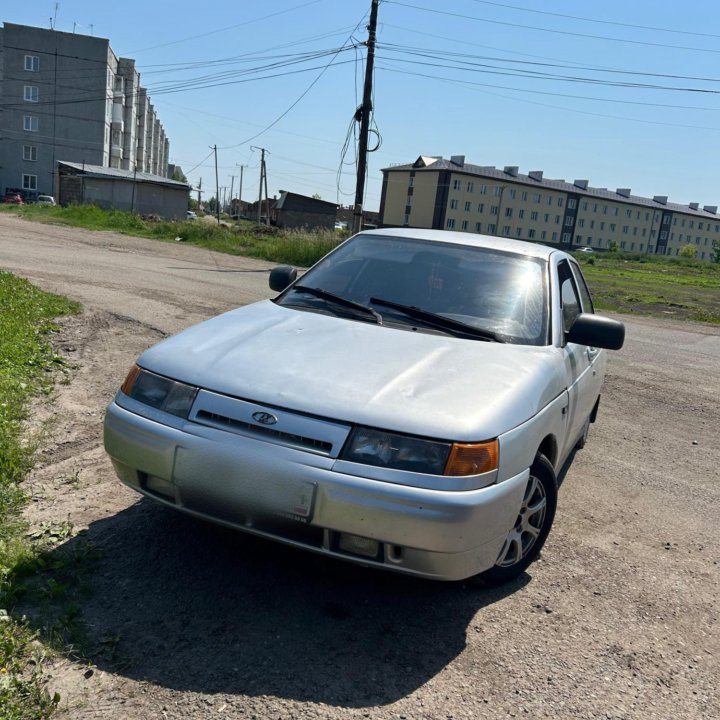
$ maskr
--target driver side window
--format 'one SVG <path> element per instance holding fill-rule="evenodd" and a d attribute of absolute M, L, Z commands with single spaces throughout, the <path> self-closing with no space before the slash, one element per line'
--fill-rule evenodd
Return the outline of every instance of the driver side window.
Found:
<path fill-rule="evenodd" d="M 581 312 L 581 307 L 571 270 L 567 262 L 562 262 L 558 267 L 561 300 L 563 331 L 568 332 L 574 321 Z"/>

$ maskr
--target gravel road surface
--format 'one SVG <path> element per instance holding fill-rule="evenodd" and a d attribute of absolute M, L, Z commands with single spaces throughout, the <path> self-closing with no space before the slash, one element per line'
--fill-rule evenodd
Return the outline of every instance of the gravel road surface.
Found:
<path fill-rule="evenodd" d="M 60 657 L 47 663 L 49 690 L 61 693 L 60 718 L 320 718 L 427 719 L 492 718 L 713 719 L 720 718 L 718 621 L 720 577 L 720 328 L 661 319 L 626 318 L 626 348 L 612 355 L 598 421 L 563 478 L 555 526 L 541 558 L 517 583 L 486 591 L 398 577 L 343 564 L 197 522 L 138 497 L 118 483 L 100 445 L 103 410 L 139 352 L 167 335 L 224 310 L 271 295 L 267 287 L 268 263 L 222 255 L 184 245 L 36 224 L 0 214 L 0 267 L 84 303 L 83 315 L 64 321 L 57 348 L 76 366 L 70 385 L 58 385 L 56 397 L 37 407 L 35 423 L 54 416 L 48 441 L 28 485 L 34 497 L 27 514 L 33 525 L 71 523 L 75 531 L 55 551 L 80 550 L 88 540 L 101 553 L 76 601 L 85 631 L 84 663 Z M 31 608 L 22 609 L 43 635 L 42 616 Z"/>

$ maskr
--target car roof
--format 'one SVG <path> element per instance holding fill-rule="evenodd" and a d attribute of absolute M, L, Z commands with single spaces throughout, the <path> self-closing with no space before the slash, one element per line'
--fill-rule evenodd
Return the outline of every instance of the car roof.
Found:
<path fill-rule="evenodd" d="M 526 241 L 465 232 L 412 228 L 382 228 L 384 229 L 362 231 L 362 234 L 389 237 L 408 238 L 441 243 L 447 243 L 492 249 L 548 260 L 552 254 L 559 252 L 564 255 L 565 253 L 548 246 Z"/>

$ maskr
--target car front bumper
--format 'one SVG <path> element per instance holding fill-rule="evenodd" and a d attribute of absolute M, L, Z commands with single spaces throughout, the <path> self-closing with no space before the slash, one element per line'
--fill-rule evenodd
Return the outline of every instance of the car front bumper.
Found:
<path fill-rule="evenodd" d="M 438 580 L 461 580 L 493 567 L 508 532 L 515 522 L 528 478 L 528 470 L 502 482 L 481 489 L 457 491 L 431 490 L 345 474 L 333 469 L 333 458 L 191 423 L 177 429 L 126 410 L 113 402 L 107 409 L 105 420 L 105 446 L 119 478 L 132 489 L 191 515 L 324 554 L 367 565 Z M 346 536 L 378 541 L 376 554 L 372 557 L 347 550 Z"/>

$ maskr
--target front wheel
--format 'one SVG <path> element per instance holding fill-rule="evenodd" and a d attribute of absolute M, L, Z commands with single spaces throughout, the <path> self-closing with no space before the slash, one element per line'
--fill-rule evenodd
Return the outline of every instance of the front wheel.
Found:
<path fill-rule="evenodd" d="M 557 483 L 554 469 L 545 456 L 538 454 L 531 468 L 520 509 L 515 522 L 508 532 L 494 567 L 477 576 L 478 580 L 489 585 L 499 585 L 516 578 L 538 557 L 552 526 L 557 502 Z"/>

